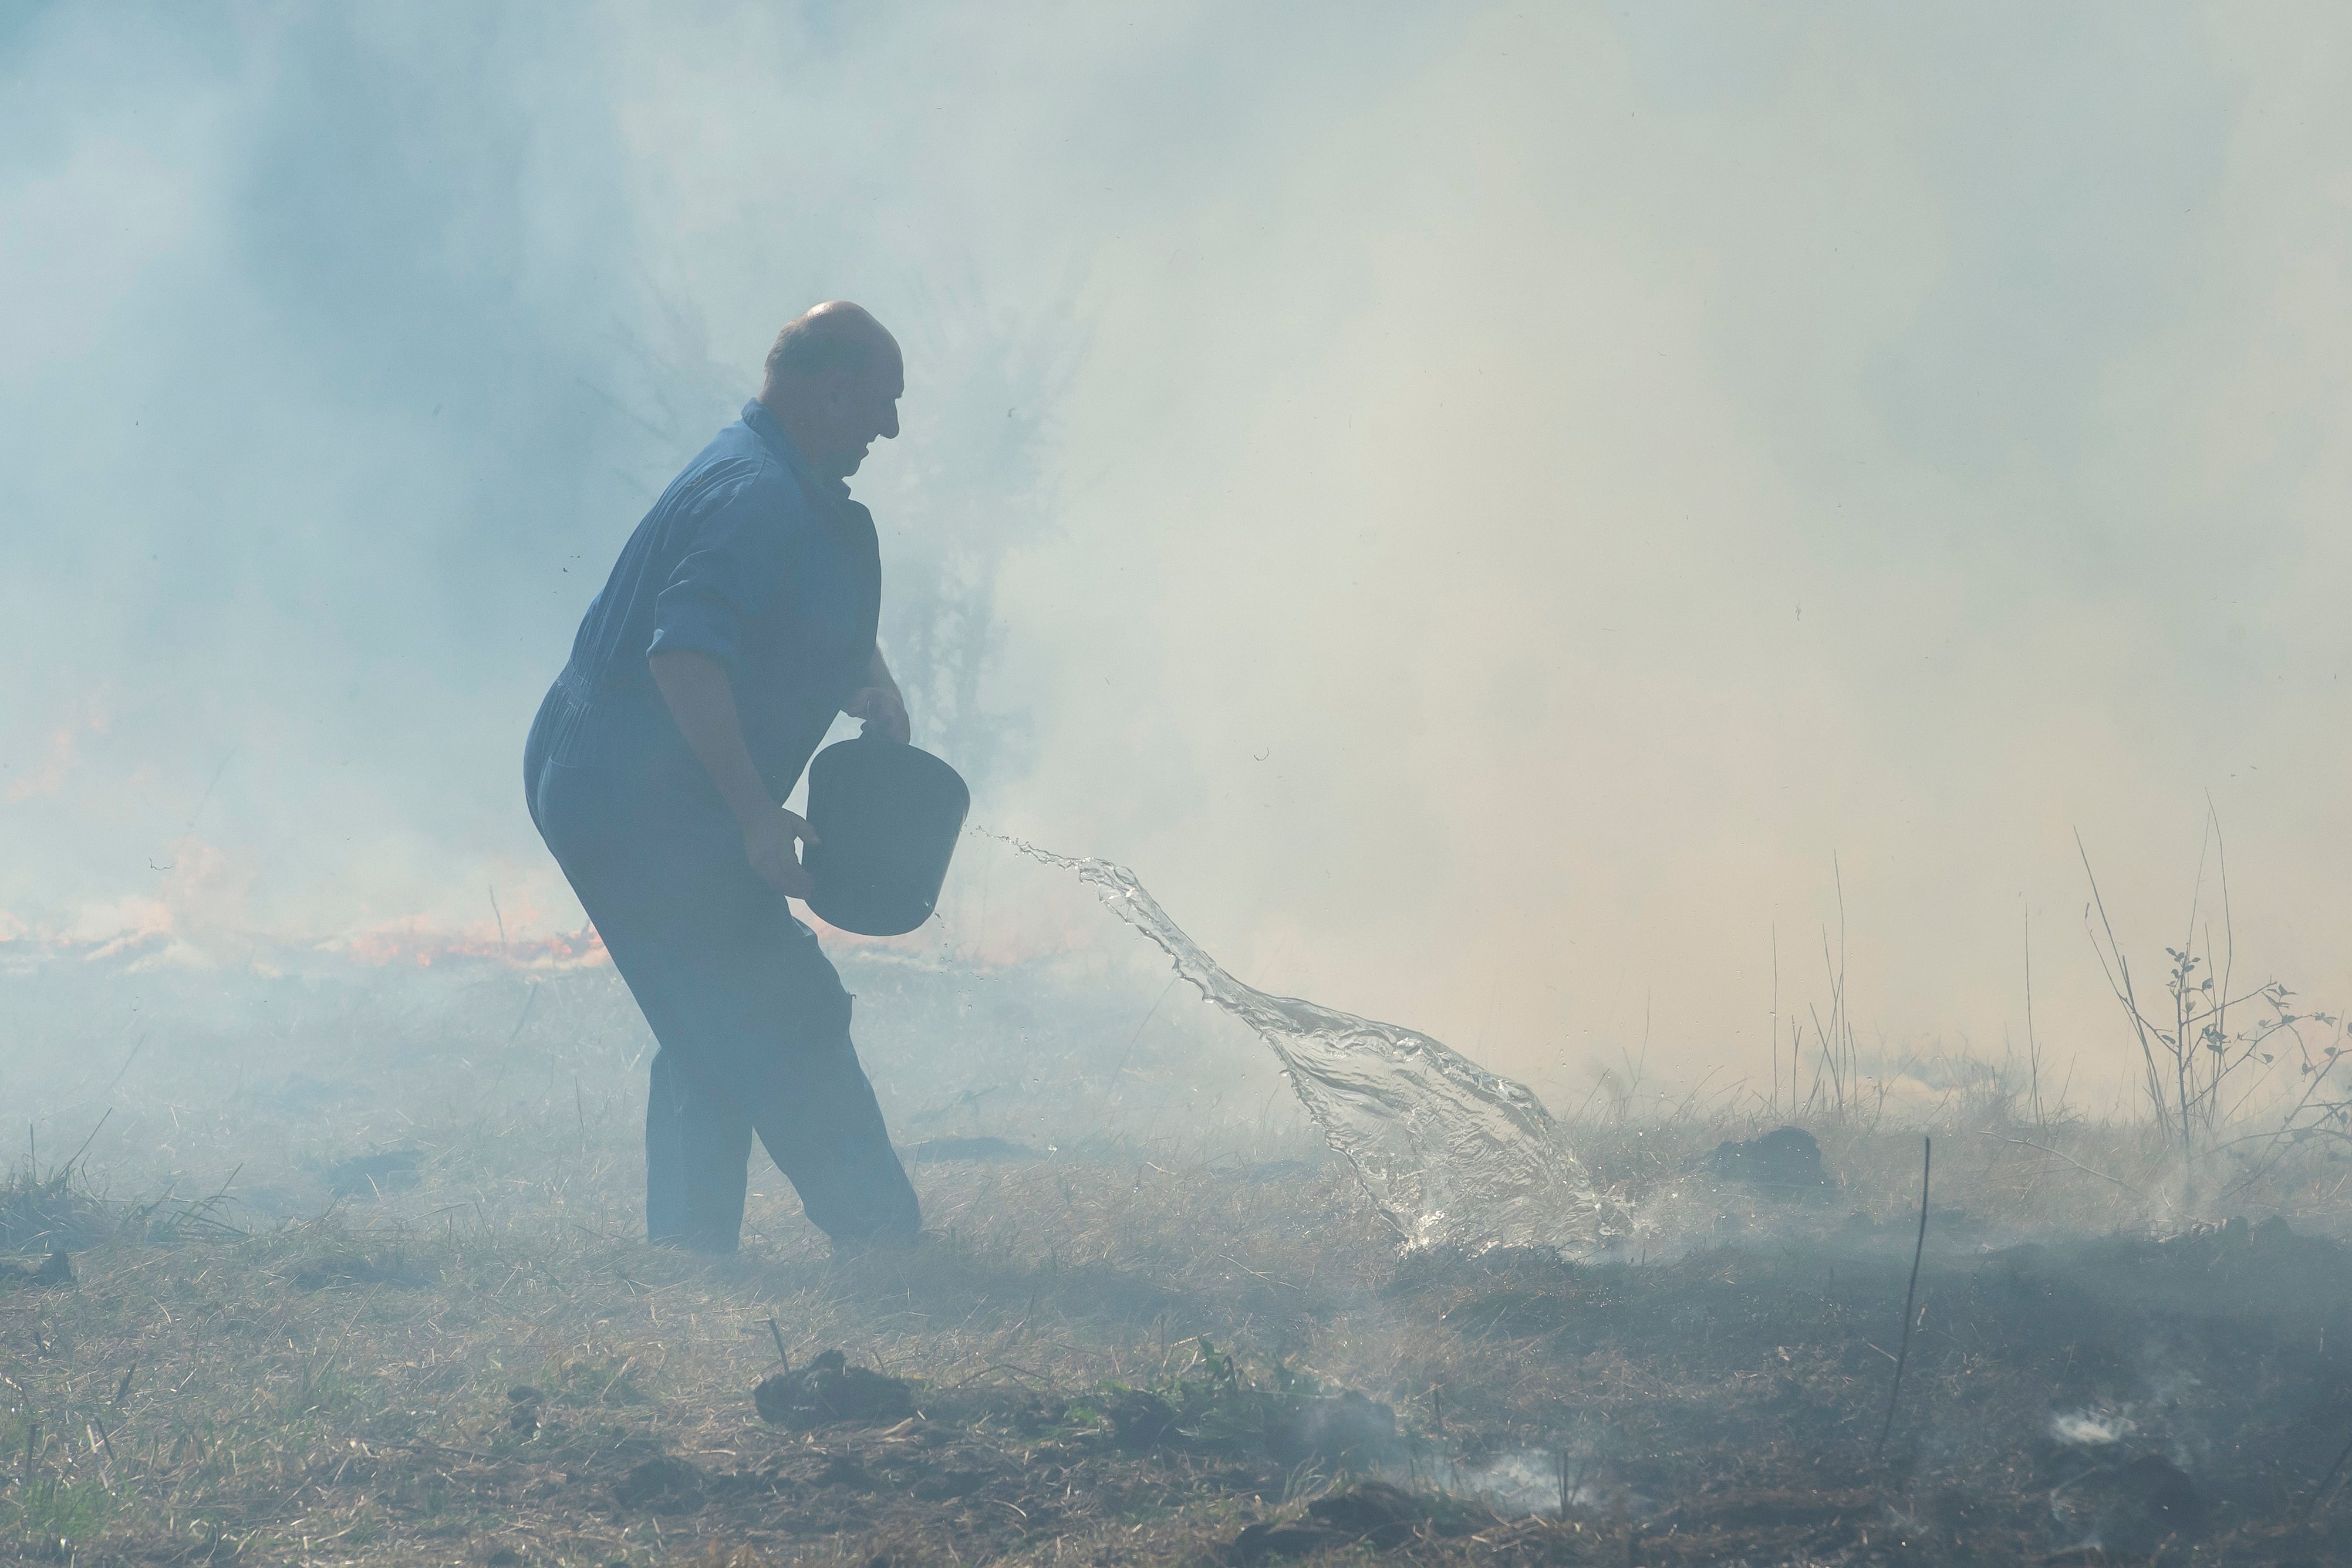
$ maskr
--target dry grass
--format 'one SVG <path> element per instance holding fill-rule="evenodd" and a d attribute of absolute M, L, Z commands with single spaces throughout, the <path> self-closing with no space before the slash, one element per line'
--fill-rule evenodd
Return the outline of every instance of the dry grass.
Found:
<path fill-rule="evenodd" d="M 1332 1483 L 1328 1466 L 1279 1463 L 1249 1422 L 1141 1451 L 1121 1446 L 1110 1408 L 1123 1388 L 1198 1389 L 1205 1358 L 1233 1357 L 1235 1388 L 1364 1389 L 1395 1407 L 1405 1435 L 1387 1463 L 1400 1483 L 1566 1470 L 1569 1518 L 1395 1531 L 1370 1547 L 1303 1518 L 1289 1550 L 1373 1550 L 1436 1563 L 1500 1554 L 1554 1562 L 2020 1561 L 2145 1522 L 2066 1514 L 2063 1487 L 2101 1452 L 2053 1439 L 2053 1419 L 2073 1414 L 2129 1430 L 2116 1451 L 2178 1453 L 2210 1513 L 2165 1560 L 2256 1563 L 2352 1552 L 2352 1521 L 2303 1525 L 2298 1512 L 2352 1417 L 2352 1379 L 2326 1347 L 2352 1273 L 2331 1244 L 2243 1227 L 2175 1239 L 2004 1245 L 1990 1211 L 2056 1178 L 2006 1144 L 1956 1155 L 1891 1463 L 1867 1462 L 1903 1296 L 1902 1186 L 1869 1176 L 1866 1157 L 1907 1163 L 1908 1137 L 1829 1148 L 1850 1183 L 1810 1200 L 1716 1192 L 1747 1244 L 1686 1246 L 1637 1267 L 1574 1267 L 1530 1258 L 1401 1260 L 1333 1163 L 1255 1167 L 1150 1148 L 1075 1161 L 920 1168 L 934 1234 L 913 1251 L 835 1260 L 771 1196 L 754 1218 L 766 1239 L 735 1260 L 703 1262 L 627 1240 L 631 1190 L 617 1150 L 511 1133 L 486 1143 L 422 1132 L 446 1148 L 415 1191 L 241 1237 L 145 1239 L 135 1228 L 77 1257 L 74 1286 L 0 1295 L 0 1350 L 10 1400 L 4 1519 L 20 1550 L 93 1562 L 658 1563 L 751 1551 L 769 1560 L 1147 1562 L 1221 1556 L 1249 1522 L 1288 1519 Z M 759 1422 L 749 1392 L 775 1362 L 772 1317 L 796 1363 L 830 1345 L 917 1385 L 918 1420 L 787 1433 Z M 1689 1154 L 1643 1134 L 1616 1174 L 1696 1199 Z M 538 1186 L 492 1208 L 472 1195 L 530 1168 Z M 1770 1246 L 1751 1229 L 1777 1209 L 1785 1222 Z"/>
<path fill-rule="evenodd" d="M 0 1213 L 66 1204 L 76 1218 L 75 1283 L 0 1290 L 0 1540 L 21 1557 L 92 1563 L 622 1564 L 1207 1563 L 1257 1552 L 1576 1563 L 2098 1562 L 2274 1563 L 2352 1561 L 2352 1502 L 2312 1508 L 2318 1481 L 2352 1431 L 2341 1167 L 2316 1147 L 2238 1192 L 2245 1223 L 2203 1228 L 2167 1186 L 2164 1145 L 2133 1128 L 2018 1116 L 2014 1099 L 1985 1087 L 1930 1108 L 1938 1181 L 1910 1364 L 1885 1463 L 1874 1466 L 1910 1260 L 1919 1128 L 1853 1116 L 1816 1125 L 1832 1182 L 1810 1193 L 1762 1191 L 1708 1175 L 1708 1151 L 1768 1124 L 1682 1102 L 1660 1113 L 1609 1113 L 1575 1134 L 1595 1173 L 1635 1200 L 1626 1261 L 1582 1267 L 1524 1256 L 1402 1259 L 1339 1163 L 1265 1117 L 1185 1141 L 1102 1130 L 1122 1101 L 1029 1092 L 996 1122 L 971 1109 L 1000 1061 L 949 1085 L 877 1053 L 899 1125 L 946 1104 L 919 1132 L 990 1132 L 1060 1150 L 1040 1160 L 918 1166 L 930 1232 L 914 1250 L 834 1258 L 766 1172 L 741 1258 L 702 1261 L 636 1242 L 635 1065 L 580 1042 L 601 1001 L 556 994 L 486 1008 L 488 1041 L 433 1032 L 360 1053 L 327 1032 L 256 1056 L 201 1058 L 114 1094 L 100 1177 L 27 1172 L 0 1200 Z M 791 1432 L 759 1420 L 751 1390 L 776 1364 L 775 1333 L 796 1364 L 826 1347 L 914 1384 L 918 1417 Z M 1297 1410 L 1344 1389 L 1391 1407 L 1400 1434 L 1367 1457 L 1408 1500 L 1384 1504 L 1283 1434 Z M 1124 1069 L 1167 1099 L 1187 1091 L 1148 1049 Z M 413 1152 L 386 1184 L 353 1184 L 348 1160 Z M 1129 1418 L 1147 1395 L 1176 1414 L 1156 1444 Z M 2161 1463 L 2187 1479 L 2197 1516 L 2160 1505 Z M 48 1100 L 97 1120 L 97 1090 Z M 1487 1503 L 1436 1507 L 1439 1486 Z"/>

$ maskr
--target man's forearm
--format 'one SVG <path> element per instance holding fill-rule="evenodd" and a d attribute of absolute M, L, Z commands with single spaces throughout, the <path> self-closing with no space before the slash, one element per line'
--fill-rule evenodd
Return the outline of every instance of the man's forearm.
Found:
<path fill-rule="evenodd" d="M 869 667 L 866 685 L 897 692 L 898 687 L 887 665 L 878 643 L 873 653 Z"/>
<path fill-rule="evenodd" d="M 728 676 L 722 665 L 707 656 L 691 651 L 655 654 L 648 662 L 657 687 L 688 745 L 705 768 L 739 824 L 748 826 L 760 815 L 775 811 L 777 805 L 748 752 Z"/>

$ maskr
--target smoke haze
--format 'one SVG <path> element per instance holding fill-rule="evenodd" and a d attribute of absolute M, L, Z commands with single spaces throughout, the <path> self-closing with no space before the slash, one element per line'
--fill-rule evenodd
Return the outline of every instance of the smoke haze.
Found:
<path fill-rule="evenodd" d="M 2092 1082 L 2119 1073 L 2128 1047 L 2083 934 L 2079 829 L 2128 947 L 2180 939 L 2210 797 L 2225 830 L 2241 962 L 2327 1003 L 2347 998 L 2345 620 L 2352 415 L 2352 26 L 2336 7 L 1497 7 L 1274 14 L 1262 7 L 246 6 L 173 17 L 33 6 L 1 23 L 1 604 L 18 648 L 0 699 L 0 937 L 23 953 L 145 936 L 170 963 L 244 964 L 257 940 L 341 942 L 404 963 L 442 934 L 572 932 L 582 917 L 521 810 L 520 737 L 587 602 L 652 496 L 751 392 L 775 327 L 819 298 L 861 300 L 907 344 L 906 430 L 856 482 L 883 528 L 886 646 L 909 684 L 918 736 L 966 770 L 986 825 L 1133 867 L 1195 939 L 1251 984 L 1426 1030 L 1495 1069 L 1535 1077 L 1642 1047 L 1672 1071 L 1763 1075 L 1777 941 L 1782 1016 L 1826 997 L 1842 883 L 1853 1015 L 1893 1041 L 1998 1047 L 2023 1026 L 2022 924 L 2032 915 L 2038 1030 Z M 943 938 L 971 956 L 1130 936 L 976 910 L 992 860 L 972 846 Z"/>

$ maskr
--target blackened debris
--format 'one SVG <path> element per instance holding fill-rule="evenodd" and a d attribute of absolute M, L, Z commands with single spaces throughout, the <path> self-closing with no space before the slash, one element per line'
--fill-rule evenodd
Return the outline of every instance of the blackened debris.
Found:
<path fill-rule="evenodd" d="M 847 1367 L 843 1351 L 836 1349 L 823 1352 L 803 1369 L 774 1374 L 755 1386 L 753 1402 L 760 1416 L 769 1424 L 803 1429 L 842 1421 L 896 1422 L 915 1414 L 911 1387 L 907 1382 L 867 1368 Z"/>
<path fill-rule="evenodd" d="M 877 1483 L 875 1476 L 859 1458 L 852 1455 L 835 1454 L 827 1458 L 823 1468 L 813 1479 L 819 1488 L 837 1486 L 855 1491 L 875 1490 Z"/>
<path fill-rule="evenodd" d="M 1383 1482 L 1365 1482 L 1309 1503 L 1308 1515 L 1326 1527 L 1340 1530 L 1377 1546 L 1397 1545 L 1423 1528 L 1440 1537 L 1468 1534 L 1500 1522 L 1497 1516 L 1484 1507 L 1443 1495 L 1415 1494 Z"/>
<path fill-rule="evenodd" d="M 1717 1175 L 1772 1187 L 1817 1187 L 1826 1183 L 1818 1143 L 1811 1134 L 1797 1127 L 1780 1127 L 1750 1141 L 1721 1143 L 1712 1153 L 1711 1162 Z"/>
<path fill-rule="evenodd" d="M 2208 1507 L 2190 1477 L 2159 1453 L 2142 1453 L 2126 1462 L 2098 1467 L 2053 1490 L 2052 1506 L 2055 1517 L 2091 1538 L 2110 1553 L 2136 1558 L 2154 1552 L 2169 1538 L 2200 1535 L 2208 1522 Z"/>
<path fill-rule="evenodd" d="M 704 1500 L 705 1480 L 702 1470 L 689 1462 L 669 1455 L 640 1461 L 612 1487 L 615 1500 L 624 1507 L 664 1513 L 687 1512 L 699 1507 Z"/>
<path fill-rule="evenodd" d="M 507 1392 L 510 1408 L 508 1425 L 510 1429 L 528 1437 L 536 1433 L 541 1426 L 541 1407 L 543 1396 L 539 1389 L 529 1385 L 517 1385 Z"/>
<path fill-rule="evenodd" d="M 402 1149 L 359 1156 L 342 1161 L 330 1167 L 326 1175 L 331 1193 L 337 1197 L 372 1197 L 384 1193 L 412 1188 L 417 1185 L 423 1155 L 415 1149 Z"/>
<path fill-rule="evenodd" d="M 1227 1561 L 1240 1568 L 1244 1568 L 1271 1559 L 1303 1557 L 1322 1550 L 1345 1546 L 1351 1540 L 1343 1533 L 1311 1523 L 1283 1523 L 1263 1521 L 1246 1526 L 1228 1547 Z"/>
<path fill-rule="evenodd" d="M 1435 1538 L 1462 1537 L 1502 1523 L 1498 1516 L 1477 1505 L 1445 1497 L 1412 1493 L 1383 1482 L 1365 1482 L 1309 1503 L 1306 1519 L 1290 1522 L 1266 1521 L 1247 1526 L 1228 1547 L 1227 1560 L 1241 1568 L 1271 1559 L 1304 1556 L 1321 1550 L 1360 1545 L 1390 1550 L 1424 1534 Z"/>
<path fill-rule="evenodd" d="M 1144 1452 L 1160 1446 L 1178 1421 L 1180 1411 L 1165 1397 L 1146 1390 L 1124 1390 L 1109 1402 L 1106 1413 L 1112 1426 L 1116 1446 L 1128 1453 Z"/>
<path fill-rule="evenodd" d="M 5 1271 L 0 1274 L 0 1286 L 19 1286 L 40 1288 L 71 1286 L 77 1282 L 67 1251 L 61 1249 L 51 1251 L 38 1267 L 0 1265 Z"/>

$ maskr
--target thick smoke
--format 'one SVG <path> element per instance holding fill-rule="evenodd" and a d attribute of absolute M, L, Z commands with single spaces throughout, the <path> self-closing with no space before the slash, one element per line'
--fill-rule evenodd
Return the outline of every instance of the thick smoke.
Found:
<path fill-rule="evenodd" d="M 2343 993 L 2342 583 L 2347 576 L 2345 56 L 2304 47 L 2322 11 L 1412 9 L 1333 20 L 1248 8 L 768 7 L 234 6 L 159 19 L 58 5 L 0 22 L 8 352 L 0 358 L 0 603 L 18 646 L 0 702 L 0 933 L 21 951 L 139 936 L 191 965 L 246 965 L 266 942 L 361 937 L 405 964 L 440 941 L 540 938 L 581 922 L 520 810 L 520 736 L 584 604 L 650 496 L 747 394 L 776 323 L 818 297 L 858 298 L 908 341 L 907 433 L 859 483 L 885 527 L 889 645 L 915 685 L 919 733 L 968 771 L 988 824 L 1132 865 L 1201 942 L 1253 983 L 1419 1027 L 1527 1077 L 1627 1048 L 1761 1078 L 1776 927 L 1784 1000 L 1827 998 L 1818 948 L 1843 877 L 1854 1017 L 1893 1038 L 1993 1046 L 2021 1017 L 2021 923 L 2034 915 L 2039 1028 L 2095 1082 L 2126 1064 L 2080 926 L 2079 825 L 2131 943 L 2178 939 L 2209 792 L 2227 829 L 2241 946 L 2307 994 Z M 1125 934 L 1037 929 L 985 903 L 977 861 L 951 914 L 1003 958 Z"/>

